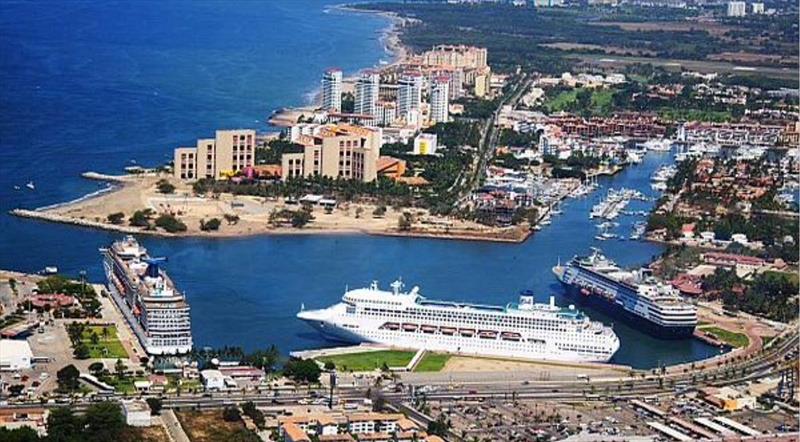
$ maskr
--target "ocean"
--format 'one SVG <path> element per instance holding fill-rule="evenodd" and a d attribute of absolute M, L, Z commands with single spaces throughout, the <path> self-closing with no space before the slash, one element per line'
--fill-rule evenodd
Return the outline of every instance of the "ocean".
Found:
<path fill-rule="evenodd" d="M 118 238 L 118 234 L 11 217 L 6 213 L 15 207 L 34 208 L 69 200 L 101 189 L 106 185 L 80 178 L 82 171 L 118 173 L 127 165 L 155 166 L 170 160 L 173 147 L 193 144 L 196 138 L 212 136 L 215 129 L 247 127 L 267 132 L 266 118 L 277 108 L 303 104 L 317 89 L 322 70 L 335 65 L 349 74 L 391 58 L 379 38 L 389 23 L 383 17 L 334 11 L 325 0 L 274 0 L 270 1 L 4 2 L 0 10 L 0 249 L 0 268 L 32 272 L 53 264 L 69 276 L 85 269 L 93 281 L 103 281 L 99 248 Z M 587 212 L 602 190 L 589 198 L 564 203 L 564 213 L 526 243 L 517 245 L 349 235 L 264 236 L 222 240 L 142 238 L 153 254 L 169 257 L 168 270 L 180 288 L 186 291 L 191 307 L 196 345 L 241 345 L 249 349 L 276 344 L 284 352 L 330 344 L 294 317 L 300 306 L 319 307 L 336 302 L 346 286 L 357 287 L 378 279 L 384 286 L 399 276 L 429 297 L 500 304 L 515 301 L 519 290 L 533 289 L 542 303 L 552 294 L 567 305 L 549 269 L 557 262 L 587 251 L 596 233 Z M 642 368 L 703 358 L 717 351 L 695 340 L 660 342 L 622 324 L 613 324 L 623 344 L 613 361 Z M 659 245 L 630 241 L 607 241 L 601 244 L 608 255 L 625 265 L 644 264 L 662 251 Z M 604 181 L 602 186 L 647 188 L 648 176 L 663 160 L 651 153 L 643 164 Z M 633 219 L 628 219 L 618 228 L 627 235 Z M 598 312 L 587 311 L 592 318 L 612 322 Z M 33 191 L 24 187 L 29 180 L 36 184 Z"/>

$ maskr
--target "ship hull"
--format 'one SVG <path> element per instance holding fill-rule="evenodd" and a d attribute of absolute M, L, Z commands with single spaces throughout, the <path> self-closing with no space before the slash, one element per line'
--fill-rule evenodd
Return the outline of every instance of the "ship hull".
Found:
<path fill-rule="evenodd" d="M 498 357 L 533 360 L 573 362 L 608 362 L 619 347 L 618 341 L 612 352 L 604 357 L 561 350 L 554 345 L 544 342 L 537 344 L 519 341 L 508 341 L 495 338 L 489 339 L 481 338 L 476 334 L 470 337 L 461 336 L 457 333 L 452 335 L 432 334 L 399 330 L 386 330 L 378 329 L 377 324 L 362 323 L 358 331 L 343 327 L 337 318 L 321 318 L 301 317 L 307 324 L 318 331 L 328 340 L 352 344 L 369 343 L 384 345 L 391 347 L 413 349 L 424 349 L 430 351 L 472 356 Z"/>
<path fill-rule="evenodd" d="M 579 303 L 587 305 L 606 314 L 622 321 L 634 328 L 660 339 L 686 339 L 693 335 L 695 326 L 685 326 L 665 327 L 646 319 L 627 310 L 620 305 L 612 302 L 601 296 L 589 295 L 584 295 L 579 287 L 559 280 L 568 295 L 578 300 Z"/>

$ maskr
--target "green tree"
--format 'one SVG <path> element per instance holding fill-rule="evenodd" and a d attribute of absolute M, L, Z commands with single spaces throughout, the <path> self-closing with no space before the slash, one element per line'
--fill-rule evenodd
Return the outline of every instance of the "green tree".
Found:
<path fill-rule="evenodd" d="M 318 383 L 321 374 L 321 370 L 316 362 L 310 359 L 290 358 L 284 366 L 284 375 L 297 382 L 306 383 Z"/>
<path fill-rule="evenodd" d="M 187 230 L 187 226 L 182 222 L 174 216 L 169 214 L 161 214 L 155 221 L 155 225 L 162 228 L 166 231 L 170 233 L 174 233 L 183 232 Z"/>
<path fill-rule="evenodd" d="M 111 224 L 113 224 L 117 225 L 122 224 L 123 221 L 125 216 L 123 212 L 115 212 L 117 213 L 108 214 L 107 219 Z"/>
<path fill-rule="evenodd" d="M 119 405 L 112 402 L 102 402 L 90 406 L 86 411 L 84 418 L 84 428 L 83 435 L 87 441 L 105 442 L 110 441 L 117 440 L 122 432 L 126 427 L 124 418 Z"/>
<path fill-rule="evenodd" d="M 71 392 L 77 390 L 79 386 L 79 382 L 78 380 L 80 373 L 78 369 L 74 365 L 70 364 L 57 371 L 57 382 L 60 390 L 66 392 Z"/>
<path fill-rule="evenodd" d="M 410 231 L 413 223 L 413 219 L 412 215 L 408 212 L 404 212 L 399 219 L 398 217 L 398 230 L 403 231 Z"/>
<path fill-rule="evenodd" d="M 157 187 L 159 192 L 163 194 L 170 194 L 174 193 L 175 189 L 175 186 L 165 179 L 160 179 L 156 184 Z"/>
<path fill-rule="evenodd" d="M 163 406 L 163 401 L 159 398 L 147 398 L 146 401 L 151 411 L 151 415 L 155 416 L 160 414 L 160 412 Z"/>
<path fill-rule="evenodd" d="M 143 210 L 138 210 L 133 213 L 129 220 L 129 225 L 136 227 L 143 227 L 147 228 L 150 227 L 150 220 L 152 216 L 152 210 L 148 209 Z"/>
<path fill-rule="evenodd" d="M 220 220 L 216 218 L 211 218 L 211 219 L 207 221 L 203 220 L 200 221 L 200 227 L 202 231 L 214 231 L 218 230 L 221 224 Z"/>
<path fill-rule="evenodd" d="M 308 211 L 304 210 L 293 211 L 291 218 L 291 225 L 295 228 L 301 228 L 308 224 L 314 217 Z"/>
<path fill-rule="evenodd" d="M 51 410 L 47 420 L 48 439 L 53 442 L 64 442 L 75 439 L 82 429 L 82 423 L 79 418 L 75 415 L 72 409 L 68 407 L 59 407 Z"/>
<path fill-rule="evenodd" d="M 222 415 L 223 419 L 228 422 L 236 422 L 241 420 L 241 416 L 238 408 L 234 406 L 228 406 L 223 409 Z"/>
<path fill-rule="evenodd" d="M 105 368 L 103 363 L 101 362 L 95 362 L 91 364 L 90 364 L 88 368 L 93 375 L 95 376 L 99 376 Z"/>

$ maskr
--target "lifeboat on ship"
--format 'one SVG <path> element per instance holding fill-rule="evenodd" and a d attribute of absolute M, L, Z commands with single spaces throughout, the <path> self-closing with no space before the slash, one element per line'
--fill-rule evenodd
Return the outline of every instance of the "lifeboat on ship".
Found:
<path fill-rule="evenodd" d="M 398 330 L 400 327 L 401 326 L 397 323 L 392 322 L 388 322 L 381 326 L 381 328 L 391 330 Z"/>
<path fill-rule="evenodd" d="M 437 329 L 437 327 L 430 325 L 422 325 L 421 327 L 421 331 L 424 333 L 430 333 L 428 334 L 435 333 Z"/>
<path fill-rule="evenodd" d="M 452 327 L 440 327 L 440 332 L 444 335 L 453 335 L 456 333 L 457 329 Z"/>
<path fill-rule="evenodd" d="M 417 324 L 409 323 L 405 323 L 402 325 L 402 329 L 405 331 L 409 332 L 413 332 L 417 330 L 418 329 L 418 325 Z"/>
<path fill-rule="evenodd" d="M 512 341 L 517 342 L 521 340 L 521 336 L 520 333 L 512 332 L 502 332 L 501 335 L 501 339 L 509 341 Z"/>
<path fill-rule="evenodd" d="M 482 330 L 478 332 L 479 337 L 485 339 L 496 339 L 497 337 L 497 333 L 496 331 L 488 330 Z"/>
<path fill-rule="evenodd" d="M 475 334 L 475 330 L 473 329 L 465 328 L 461 328 L 463 329 L 459 329 L 459 333 L 461 336 L 468 337 L 473 337 Z"/>

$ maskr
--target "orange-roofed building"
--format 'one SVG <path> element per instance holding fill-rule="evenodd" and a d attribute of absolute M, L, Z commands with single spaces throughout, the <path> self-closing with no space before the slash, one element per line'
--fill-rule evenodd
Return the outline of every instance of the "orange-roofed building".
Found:
<path fill-rule="evenodd" d="M 281 428 L 284 438 L 286 442 L 311 442 L 310 437 L 297 425 L 293 423 L 289 422 L 284 424 Z"/>
<path fill-rule="evenodd" d="M 403 160 L 388 156 L 382 156 L 378 158 L 377 165 L 377 174 L 381 176 L 385 176 L 392 179 L 396 179 L 403 176 L 407 169 L 406 162 Z"/>

